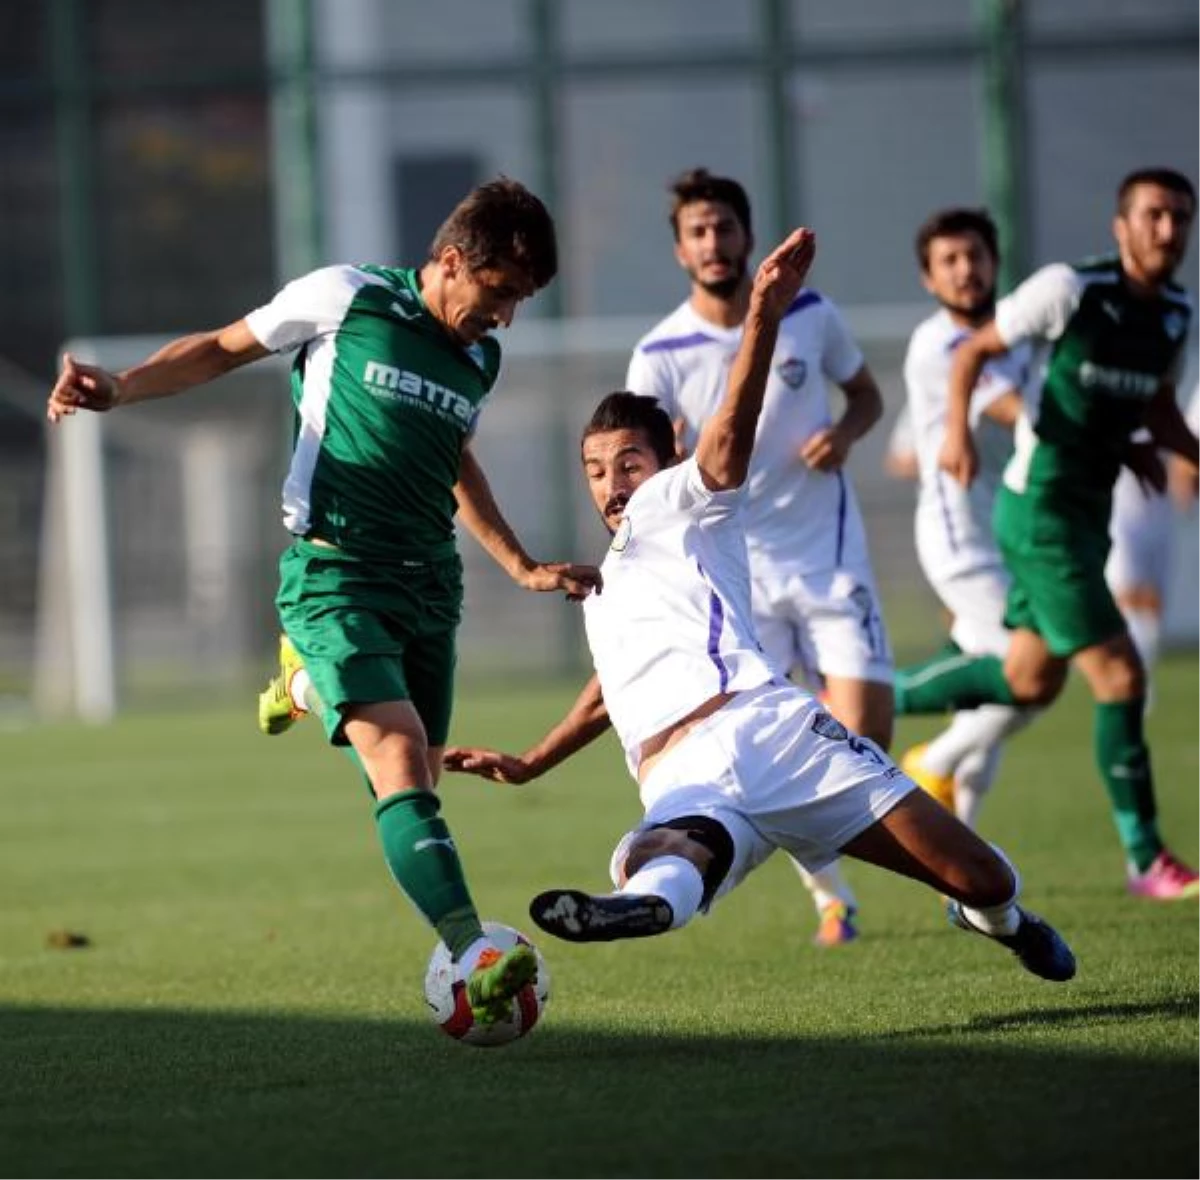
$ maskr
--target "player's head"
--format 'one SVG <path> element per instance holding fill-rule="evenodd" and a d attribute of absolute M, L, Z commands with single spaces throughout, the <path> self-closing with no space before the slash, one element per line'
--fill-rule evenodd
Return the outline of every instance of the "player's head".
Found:
<path fill-rule="evenodd" d="M 987 211 L 982 209 L 954 207 L 935 211 L 918 228 L 914 244 L 924 287 L 935 299 L 951 312 L 970 320 L 982 319 L 989 315 L 994 304 L 999 251 L 997 228 Z"/>
<path fill-rule="evenodd" d="M 654 397 L 622 391 L 609 394 L 600 402 L 583 431 L 581 441 L 581 460 L 593 503 L 611 532 L 615 532 L 622 519 L 624 508 L 636 488 L 657 472 L 676 461 L 675 436 L 671 420 Z"/>
<path fill-rule="evenodd" d="M 519 303 L 550 283 L 557 271 L 557 247 L 554 223 L 542 201 L 517 181 L 502 177 L 476 187 L 457 205 L 437 231 L 430 248 L 430 258 L 422 272 L 423 293 L 430 310 L 461 343 L 471 344 L 496 327 L 508 327 Z"/>
<path fill-rule="evenodd" d="M 1196 209 L 1196 191 L 1190 180 L 1174 169 L 1155 167 L 1135 170 L 1122 179 L 1117 192 L 1117 210 L 1113 225 L 1123 267 L 1128 277 L 1154 287 L 1169 280 L 1186 252 Z"/>
<path fill-rule="evenodd" d="M 736 180 L 714 175 L 701 167 L 684 173 L 671 182 L 670 220 L 674 234 L 676 259 L 695 285 L 723 300 L 732 296 L 746 276 L 753 240 L 750 202 L 744 189 Z"/>

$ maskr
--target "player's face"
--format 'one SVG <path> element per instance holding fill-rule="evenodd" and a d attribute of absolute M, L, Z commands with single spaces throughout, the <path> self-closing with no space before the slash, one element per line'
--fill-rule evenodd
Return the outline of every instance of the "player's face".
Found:
<path fill-rule="evenodd" d="M 728 298 L 737 288 L 746 273 L 748 259 L 753 243 L 731 207 L 720 202 L 701 201 L 683 206 L 677 214 L 678 236 L 675 251 L 677 260 L 695 284 L 719 298 Z"/>
<path fill-rule="evenodd" d="M 1126 211 L 1114 220 L 1114 230 L 1125 269 L 1134 279 L 1153 284 L 1160 284 L 1170 279 L 1187 250 L 1195 209 L 1187 194 L 1176 192 L 1156 184 L 1147 183 L 1135 186 L 1128 195 Z"/>
<path fill-rule="evenodd" d="M 644 432 L 635 428 L 592 434 L 583 441 L 582 462 L 592 500 L 610 532 L 615 532 L 622 519 L 625 507 L 636 488 L 662 468 Z"/>
<path fill-rule="evenodd" d="M 995 298 L 996 262 L 981 236 L 975 232 L 935 237 L 928 244 L 927 267 L 923 277 L 924 286 L 934 298 L 951 312 L 969 318 L 979 317 L 990 311 Z"/>
<path fill-rule="evenodd" d="M 498 327 L 507 327 L 512 323 L 518 304 L 535 292 L 535 285 L 523 268 L 512 262 L 503 262 L 494 267 L 471 270 L 460 252 L 455 247 L 448 247 L 439 260 L 441 283 L 440 307 L 435 312 L 444 325 L 461 344 L 471 345 Z"/>

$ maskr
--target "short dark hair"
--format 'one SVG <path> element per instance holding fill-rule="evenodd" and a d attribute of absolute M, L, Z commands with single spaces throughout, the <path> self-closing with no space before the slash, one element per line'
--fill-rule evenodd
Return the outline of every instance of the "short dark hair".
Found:
<path fill-rule="evenodd" d="M 747 235 L 752 234 L 752 221 L 750 201 L 743 186 L 731 178 L 714 175 L 704 168 L 695 168 L 680 175 L 671 182 L 669 189 L 672 195 L 669 217 L 675 238 L 679 241 L 679 213 L 684 206 L 703 201 L 719 202 L 729 206 L 734 212 Z"/>
<path fill-rule="evenodd" d="M 958 236 L 973 233 L 978 235 L 995 261 L 999 261 L 998 231 L 995 223 L 987 210 L 982 208 L 951 207 L 936 211 L 927 218 L 918 229 L 914 242 L 917 259 L 923 273 L 928 271 L 930 245 L 934 239 L 943 237 Z"/>
<path fill-rule="evenodd" d="M 646 436 L 656 456 L 664 467 L 674 462 L 676 451 L 675 433 L 670 417 L 654 397 L 625 391 L 618 391 L 607 394 L 598 405 L 581 435 L 581 445 L 592 435 L 626 429 L 642 431 Z"/>
<path fill-rule="evenodd" d="M 430 247 L 430 259 L 437 259 L 447 246 L 456 246 L 461 250 L 470 270 L 476 271 L 511 262 L 524 269 L 539 290 L 556 276 L 558 266 L 556 233 L 553 220 L 542 201 L 518 181 L 501 176 L 474 188 L 452 211 L 436 232 Z"/>
<path fill-rule="evenodd" d="M 1120 216 L 1125 216 L 1128 212 L 1132 191 L 1137 187 L 1144 184 L 1156 185 L 1188 197 L 1194 211 L 1196 206 L 1196 192 L 1191 180 L 1176 170 L 1164 167 L 1147 167 L 1132 171 L 1123 178 L 1117 190 L 1117 211 Z"/>

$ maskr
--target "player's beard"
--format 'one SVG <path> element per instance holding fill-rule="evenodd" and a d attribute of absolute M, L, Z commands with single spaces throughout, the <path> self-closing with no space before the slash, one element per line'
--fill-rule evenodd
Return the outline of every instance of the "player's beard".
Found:
<path fill-rule="evenodd" d="M 953 313 L 964 317 L 972 323 L 978 326 L 986 322 L 992 318 L 995 308 L 995 289 L 993 288 L 982 294 L 974 303 L 963 305 L 954 305 L 943 302 L 943 306 Z"/>
<path fill-rule="evenodd" d="M 744 257 L 731 263 L 733 269 L 728 277 L 713 281 L 706 281 L 693 272 L 692 277 L 694 282 L 707 293 L 720 300 L 729 300 L 735 295 L 743 282 L 747 273 L 747 261 Z"/>

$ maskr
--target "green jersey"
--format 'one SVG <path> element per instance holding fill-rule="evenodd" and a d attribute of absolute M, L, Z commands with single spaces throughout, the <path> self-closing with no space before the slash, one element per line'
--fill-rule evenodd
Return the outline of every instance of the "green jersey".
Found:
<path fill-rule="evenodd" d="M 246 320 L 255 337 L 272 352 L 299 348 L 291 375 L 296 419 L 295 447 L 283 490 L 283 523 L 293 535 L 324 540 L 357 557 L 398 561 L 431 561 L 454 554 L 454 487 L 459 477 L 462 451 L 499 372 L 500 348 L 490 336 L 467 348 L 457 344 L 424 305 L 415 270 L 367 266 L 336 266 L 317 270 L 288 284 L 270 303 L 250 313 Z"/>
<path fill-rule="evenodd" d="M 1015 431 L 1015 452 L 1005 472 L 1005 485 L 1048 511 L 1063 511 L 1107 531 L 1113 489 L 1129 439 L 1141 426 L 1149 403 L 1163 383 L 1176 380 L 1192 314 L 1191 299 L 1183 289 L 1170 284 L 1155 298 L 1139 298 L 1124 283 L 1118 259 L 1108 257 L 1076 266 L 1055 263 L 1038 271 L 997 306 L 994 325 L 1003 341 L 1010 346 L 1029 339 L 1042 350 L 1033 387 L 1025 391 L 1025 409 Z"/>

